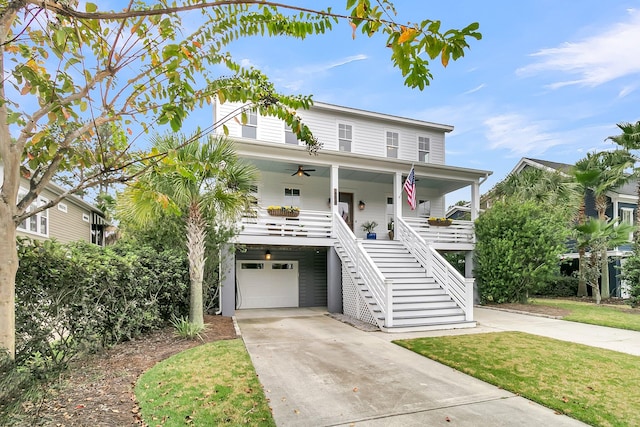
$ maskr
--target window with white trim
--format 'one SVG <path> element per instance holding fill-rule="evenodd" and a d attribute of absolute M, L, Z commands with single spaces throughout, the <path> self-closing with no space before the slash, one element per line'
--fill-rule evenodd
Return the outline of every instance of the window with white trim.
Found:
<path fill-rule="evenodd" d="M 90 218 L 89 214 L 85 213 L 82 213 L 82 220 L 85 222 L 90 222 Z"/>
<path fill-rule="evenodd" d="M 48 237 L 48 224 L 49 220 L 48 215 L 48 209 L 31 216 L 20 223 L 17 228 L 20 231 L 43 236 Z M 34 210 L 38 207 L 48 203 L 48 200 L 42 197 L 38 197 L 26 210 L 26 212 L 30 212 Z M 22 199 L 28 192 L 21 190 L 18 196 L 18 200 Z"/>
<path fill-rule="evenodd" d="M 62 213 L 66 213 L 68 212 L 68 208 L 66 204 L 64 203 L 58 203 L 57 207 L 59 211 L 64 212 Z"/>
<path fill-rule="evenodd" d="M 338 145 L 339 151 L 345 151 L 350 152 L 352 151 L 353 131 L 352 125 L 347 124 L 343 123 L 338 123 L 338 140 L 339 144 Z"/>
<path fill-rule="evenodd" d="M 284 205 L 287 206 L 294 206 L 299 207 L 300 205 L 300 189 L 294 188 L 285 188 L 284 191 Z"/>
<path fill-rule="evenodd" d="M 245 112 L 246 118 L 246 122 L 242 126 L 242 137 L 256 139 L 257 137 L 257 112 L 254 110 L 250 110 Z"/>
<path fill-rule="evenodd" d="M 430 138 L 423 136 L 418 136 L 418 161 L 426 163 L 430 162 L 429 161 L 430 145 Z"/>
<path fill-rule="evenodd" d="M 399 140 L 399 135 L 397 132 L 387 131 L 386 134 L 386 139 L 387 157 L 392 158 L 398 158 Z"/>
<path fill-rule="evenodd" d="M 632 208 L 621 208 L 621 223 L 623 224 L 627 224 L 633 226 L 634 224 L 634 209 Z M 629 240 L 631 241 L 633 238 L 633 233 L 630 233 Z"/>
<path fill-rule="evenodd" d="M 295 145 L 299 145 L 299 141 L 297 136 L 289 125 L 285 123 L 284 125 L 285 135 L 285 142 L 286 144 Z"/>

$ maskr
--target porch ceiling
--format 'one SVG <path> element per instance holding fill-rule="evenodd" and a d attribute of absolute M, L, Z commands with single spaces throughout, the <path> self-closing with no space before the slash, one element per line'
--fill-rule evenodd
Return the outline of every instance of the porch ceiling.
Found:
<path fill-rule="evenodd" d="M 266 143 L 241 139 L 236 142 L 236 150 L 241 157 L 253 163 L 259 170 L 292 175 L 301 164 L 305 169 L 316 169 L 310 173 L 312 177 L 330 178 L 331 164 L 339 165 L 339 179 L 380 183 L 391 183 L 396 172 L 401 171 L 404 179 L 410 170 L 412 163 L 404 160 L 392 159 L 326 150 L 322 151 L 316 156 L 309 154 L 304 147 L 294 147 L 281 144 Z M 492 173 L 489 171 L 472 169 L 443 165 L 416 163 L 415 168 L 418 188 L 428 188 L 444 194 L 469 186 L 472 182 L 483 179 Z M 308 177 L 299 177 L 303 179 Z"/>
<path fill-rule="evenodd" d="M 288 174 L 290 175 L 296 172 L 299 166 L 303 166 L 304 169 L 315 169 L 315 171 L 308 173 L 313 177 L 330 178 L 330 173 L 331 167 L 327 166 L 305 163 L 279 162 L 279 161 L 259 159 L 247 159 L 252 163 L 260 170 L 268 172 Z M 350 169 L 346 167 L 339 167 L 339 180 L 347 180 L 388 184 L 393 182 L 394 172 L 378 172 L 354 169 Z M 463 188 L 471 184 L 467 181 L 460 181 L 449 179 L 440 179 L 432 177 L 419 176 L 416 170 L 417 177 L 415 185 L 419 188 L 428 188 L 444 194 Z M 308 179 L 308 176 L 299 177 L 300 180 Z M 405 179 L 408 171 L 403 173 L 403 180 Z"/>

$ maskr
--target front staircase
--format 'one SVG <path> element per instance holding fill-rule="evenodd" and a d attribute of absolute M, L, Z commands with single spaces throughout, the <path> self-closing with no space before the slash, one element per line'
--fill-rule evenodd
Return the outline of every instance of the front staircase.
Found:
<path fill-rule="evenodd" d="M 423 327 L 428 326 L 444 326 L 449 327 L 455 324 L 465 323 L 465 313 L 456 303 L 450 295 L 437 283 L 433 277 L 428 277 L 426 271 L 399 241 L 371 240 L 363 240 L 362 245 L 385 278 L 393 283 L 392 307 L 393 317 L 393 328 Z M 372 307 L 377 319 L 384 320 L 381 311 L 371 295 L 367 295 L 366 284 L 361 284 L 368 302 Z"/>
<path fill-rule="evenodd" d="M 417 331 L 474 327 L 473 314 L 473 279 L 465 279 L 436 251 L 431 247 L 410 227 L 400 218 L 397 225 L 399 241 L 357 239 L 340 218 L 336 218 L 336 251 L 342 262 L 343 270 L 343 308 L 345 314 L 375 324 L 386 332 Z"/>

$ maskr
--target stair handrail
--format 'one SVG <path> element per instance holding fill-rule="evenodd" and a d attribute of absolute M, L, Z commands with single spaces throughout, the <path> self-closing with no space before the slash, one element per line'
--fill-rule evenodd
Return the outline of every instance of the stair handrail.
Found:
<path fill-rule="evenodd" d="M 384 276 L 366 251 L 364 247 L 339 214 L 334 213 L 333 226 L 335 237 L 355 266 L 355 279 L 359 278 L 363 280 L 381 311 L 384 318 L 384 325 L 387 327 L 393 327 L 393 307 L 391 302 L 392 298 L 392 281 L 385 280 Z"/>
<path fill-rule="evenodd" d="M 473 320 L 473 279 L 466 279 L 441 255 L 430 245 L 411 227 L 401 218 L 398 218 L 396 226 L 396 231 L 399 238 L 407 249 L 418 261 L 426 270 L 427 276 L 433 277 L 454 300 L 465 313 L 465 318 L 468 322 Z"/>

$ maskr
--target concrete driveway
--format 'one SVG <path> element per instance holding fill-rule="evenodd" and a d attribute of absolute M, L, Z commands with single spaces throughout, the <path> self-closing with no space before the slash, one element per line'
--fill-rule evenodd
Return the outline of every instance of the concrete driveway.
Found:
<path fill-rule="evenodd" d="M 277 426 L 512 426 L 578 426 L 583 424 L 527 400 L 466 375 L 390 343 L 382 332 L 364 332 L 326 316 L 323 309 L 285 309 L 280 310 L 246 310 L 237 312 L 236 317 L 245 343 L 271 406 Z"/>

